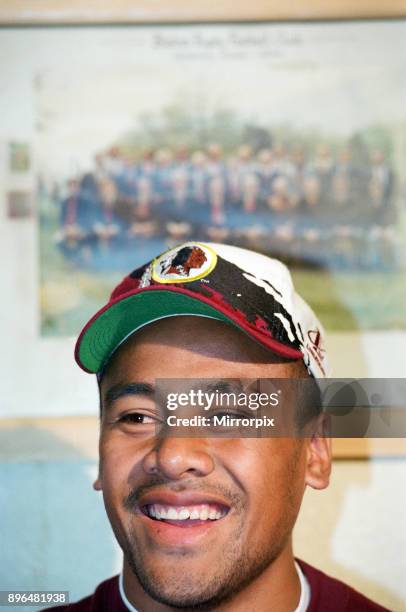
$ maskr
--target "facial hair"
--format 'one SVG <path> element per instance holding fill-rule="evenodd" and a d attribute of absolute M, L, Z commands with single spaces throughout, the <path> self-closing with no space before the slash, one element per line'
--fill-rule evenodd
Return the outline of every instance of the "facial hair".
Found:
<path fill-rule="evenodd" d="M 172 566 L 174 573 L 168 572 L 163 573 L 148 567 L 148 558 L 140 548 L 134 528 L 131 523 L 126 531 L 125 541 L 120 542 L 126 559 L 132 571 L 145 591 L 154 600 L 178 610 L 211 610 L 232 599 L 265 571 L 277 558 L 288 543 L 298 511 L 295 487 L 291 487 L 286 491 L 285 510 L 277 524 L 273 524 L 266 540 L 253 544 L 239 537 L 244 531 L 246 501 L 243 495 L 219 486 L 209 488 L 205 485 L 204 492 L 217 493 L 229 501 L 237 520 L 234 531 L 237 537 L 229 539 L 226 545 L 221 548 L 215 567 L 209 567 L 205 574 L 196 575 L 176 572 L 176 553 L 172 558 L 168 554 L 168 569 Z M 137 500 L 146 489 L 154 489 L 158 483 L 150 483 L 129 494 L 123 502 L 126 509 L 132 511 Z M 203 491 L 202 487 L 196 488 L 195 484 L 183 482 L 181 489 L 177 486 L 174 490 Z"/>

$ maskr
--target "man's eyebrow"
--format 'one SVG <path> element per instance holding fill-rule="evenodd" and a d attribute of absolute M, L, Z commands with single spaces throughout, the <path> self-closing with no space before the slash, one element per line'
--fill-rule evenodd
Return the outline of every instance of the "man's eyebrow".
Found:
<path fill-rule="evenodd" d="M 129 383 L 122 383 L 115 385 L 107 390 L 104 399 L 104 406 L 106 409 L 110 408 L 112 404 L 120 398 L 126 396 L 130 395 L 134 395 L 153 396 L 155 393 L 155 389 L 151 384 L 143 382 L 133 382 Z"/>
<path fill-rule="evenodd" d="M 231 393 L 242 392 L 243 388 L 241 381 L 233 379 L 229 380 L 220 379 L 216 381 L 211 381 L 203 389 L 208 392 L 213 392 L 217 391 L 225 393 Z"/>

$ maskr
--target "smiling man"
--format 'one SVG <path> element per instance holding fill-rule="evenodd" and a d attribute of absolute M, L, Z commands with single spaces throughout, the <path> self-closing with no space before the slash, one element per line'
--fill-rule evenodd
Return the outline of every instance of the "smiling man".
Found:
<path fill-rule="evenodd" d="M 108 304 L 91 319 L 78 340 L 75 357 L 82 368 L 98 375 L 101 417 L 99 474 L 94 486 L 102 492 L 108 517 L 124 556 L 123 573 L 100 584 L 93 595 L 60 610 L 164 612 L 173 610 L 264 611 L 290 612 L 384 610 L 352 589 L 293 557 L 292 534 L 306 486 L 321 490 L 328 485 L 331 463 L 330 441 L 324 434 L 324 420 L 317 404 L 316 379 L 329 375 L 322 328 L 308 305 L 295 293 L 289 272 L 280 262 L 252 252 L 226 245 L 187 243 L 169 251 L 128 275 L 113 293 Z M 283 403 L 280 411 L 289 411 L 297 435 L 255 437 L 234 431 L 225 436 L 213 435 L 213 428 L 201 428 L 198 435 L 172 435 L 165 424 L 165 411 L 161 409 L 162 379 L 182 381 L 195 380 L 236 381 L 243 386 L 245 381 L 310 381 L 314 392 L 293 396 Z M 312 435 L 300 435 L 311 422 Z M 191 406 L 186 403 L 179 415 L 186 415 Z"/>

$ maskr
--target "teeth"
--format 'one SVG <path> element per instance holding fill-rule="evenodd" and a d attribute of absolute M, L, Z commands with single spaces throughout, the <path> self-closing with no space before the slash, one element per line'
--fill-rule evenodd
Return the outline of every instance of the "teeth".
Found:
<path fill-rule="evenodd" d="M 209 510 L 207 508 L 203 508 L 200 512 L 199 516 L 200 520 L 207 520 L 209 515 Z"/>
<path fill-rule="evenodd" d="M 168 519 L 169 520 L 200 520 L 204 521 L 211 520 L 218 520 L 228 513 L 224 510 L 222 511 L 212 507 L 203 505 L 177 508 L 169 506 L 165 506 L 158 504 L 152 504 L 146 507 L 147 514 L 151 517 L 160 520 Z"/>
<path fill-rule="evenodd" d="M 188 509 L 184 508 L 182 508 L 178 514 L 178 519 L 180 520 L 184 520 L 189 518 L 190 514 Z"/>
<path fill-rule="evenodd" d="M 168 510 L 166 518 L 169 519 L 173 520 L 177 520 L 179 518 L 178 516 L 178 512 L 172 507 Z"/>

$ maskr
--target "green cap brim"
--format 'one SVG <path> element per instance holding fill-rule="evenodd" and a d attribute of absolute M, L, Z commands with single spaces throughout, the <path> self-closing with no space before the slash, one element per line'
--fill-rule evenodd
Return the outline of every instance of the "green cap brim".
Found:
<path fill-rule="evenodd" d="M 231 319 L 206 303 L 184 294 L 173 291 L 159 290 L 150 291 L 146 290 L 129 296 L 118 301 L 96 315 L 85 328 L 78 342 L 76 350 L 76 359 L 80 367 L 91 373 L 98 373 L 102 371 L 116 349 L 133 333 L 148 324 L 166 317 L 188 315 L 207 317 L 226 322 L 242 329 Z"/>

